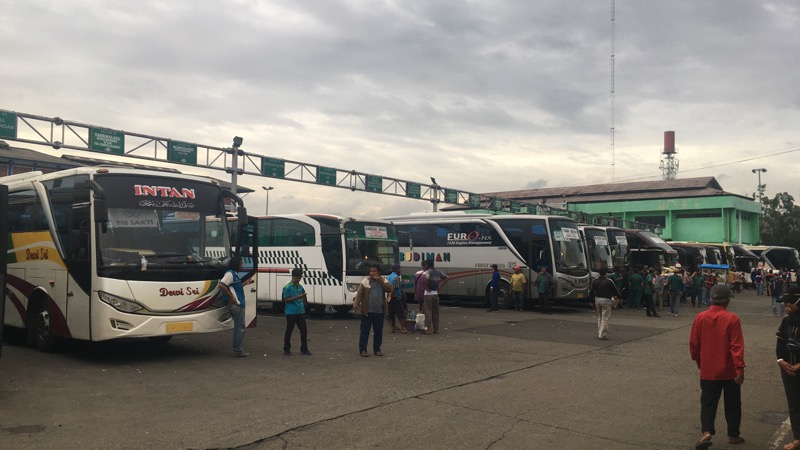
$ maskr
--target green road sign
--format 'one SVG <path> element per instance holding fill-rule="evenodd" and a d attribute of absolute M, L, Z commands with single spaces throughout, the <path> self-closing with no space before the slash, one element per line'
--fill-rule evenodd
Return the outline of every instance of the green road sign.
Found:
<path fill-rule="evenodd" d="M 521 203 L 517 201 L 511 201 L 510 204 L 510 208 L 512 213 L 519 213 L 521 210 Z"/>
<path fill-rule="evenodd" d="M 196 165 L 197 159 L 197 146 L 193 144 L 170 140 L 168 144 L 168 161 L 185 164 Z"/>
<path fill-rule="evenodd" d="M 124 133 L 119 131 L 95 128 L 90 128 L 89 133 L 89 139 L 90 149 L 94 151 L 103 152 L 121 155 L 124 155 Z"/>
<path fill-rule="evenodd" d="M 498 211 L 503 209 L 503 200 L 499 198 L 496 198 L 492 200 L 492 209 L 497 210 L 499 210 Z"/>
<path fill-rule="evenodd" d="M 472 208 L 480 208 L 481 204 L 481 196 L 478 194 L 469 194 L 469 206 Z"/>
<path fill-rule="evenodd" d="M 406 185 L 406 197 L 421 199 L 421 185 L 417 183 L 407 182 Z"/>
<path fill-rule="evenodd" d="M 262 175 L 277 178 L 283 178 L 285 174 L 285 164 L 284 160 L 280 159 L 266 157 L 262 157 Z"/>
<path fill-rule="evenodd" d="M 380 193 L 383 191 L 382 184 L 382 177 L 373 175 L 366 175 L 365 187 L 367 192 L 371 192 Z"/>
<path fill-rule="evenodd" d="M 0 111 L 0 138 L 17 139 L 17 116 L 15 113 L 4 111 Z"/>
<path fill-rule="evenodd" d="M 445 197 L 445 201 L 446 203 L 457 204 L 458 202 L 458 192 L 457 190 L 449 189 L 444 189 Z"/>
<path fill-rule="evenodd" d="M 336 169 L 321 166 L 317 166 L 317 184 L 322 184 L 326 185 L 335 186 L 337 182 L 337 173 Z"/>

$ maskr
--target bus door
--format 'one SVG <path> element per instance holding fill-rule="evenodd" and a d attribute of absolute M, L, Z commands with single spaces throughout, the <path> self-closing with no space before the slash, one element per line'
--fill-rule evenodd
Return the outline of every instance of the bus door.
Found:
<path fill-rule="evenodd" d="M 6 294 L 6 284 L 5 284 L 7 264 L 8 222 L 8 187 L 5 185 L 0 185 L 0 358 L 2 355 L 2 348 L 5 310 Z"/>
<path fill-rule="evenodd" d="M 247 273 L 239 275 L 243 281 L 255 277 L 255 282 L 245 288 L 245 321 L 247 328 L 256 327 L 258 280 L 257 274 L 258 268 L 258 225 L 257 218 L 253 217 L 247 217 L 243 219 L 238 220 L 236 225 L 239 230 L 236 243 L 235 254 L 242 256 L 243 270 Z"/>
<path fill-rule="evenodd" d="M 55 293 L 54 298 L 66 298 L 66 319 L 73 338 L 84 339 L 91 339 L 90 321 L 86 320 L 90 315 L 90 302 L 92 271 L 92 256 L 91 233 L 93 227 L 97 233 L 102 232 L 103 225 L 94 228 L 90 215 L 90 204 L 87 202 L 75 204 L 71 207 L 69 222 L 69 230 L 65 237 L 67 241 L 63 243 L 68 271 L 59 271 L 57 278 L 65 277 L 64 283 L 57 282 L 56 285 L 67 291 Z"/>

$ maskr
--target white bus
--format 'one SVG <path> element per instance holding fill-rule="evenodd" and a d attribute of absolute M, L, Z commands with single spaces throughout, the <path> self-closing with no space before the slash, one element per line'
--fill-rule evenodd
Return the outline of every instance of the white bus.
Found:
<path fill-rule="evenodd" d="M 592 279 L 599 278 L 599 269 L 605 269 L 609 272 L 614 272 L 614 263 L 612 257 L 612 250 L 606 228 L 597 226 L 581 225 L 578 227 L 581 234 L 589 268 Z"/>
<path fill-rule="evenodd" d="M 45 351 L 52 350 L 56 337 L 98 341 L 120 338 L 145 337 L 164 342 L 176 333 L 201 333 L 232 329 L 230 314 L 218 298 L 218 284 L 231 255 L 230 228 L 247 224 L 241 199 L 207 178 L 172 173 L 101 166 L 81 168 L 47 174 L 32 172 L 0 178 L 0 183 L 9 187 L 7 277 L 5 325 L 27 330 L 27 342 Z M 230 224 L 226 217 L 225 203 L 232 201 L 239 205 L 240 219 Z M 248 306 L 248 324 L 253 324 L 256 304 L 252 300 L 252 308 Z"/>
<path fill-rule="evenodd" d="M 535 281 L 541 268 L 546 267 L 555 281 L 554 300 L 583 299 L 588 296 L 589 274 L 577 224 L 571 219 L 558 216 L 473 214 L 457 213 L 427 213 L 387 219 L 396 225 L 401 252 L 400 258 L 408 291 L 413 274 L 420 269 L 422 259 L 432 259 L 435 266 L 448 275 L 450 281 L 440 295 L 446 298 L 455 297 L 484 303 L 488 302 L 488 287 L 492 273 L 491 264 L 498 264 L 502 278 L 499 298 L 500 306 L 510 308 L 512 303 L 508 294 L 510 276 L 515 265 L 525 266 L 527 280 Z M 529 285 L 526 298 L 539 298 L 535 288 Z"/>
<path fill-rule="evenodd" d="M 743 246 L 760 258 L 759 267 L 770 272 L 774 272 L 785 269 L 788 269 L 796 272 L 800 270 L 800 256 L 797 249 L 791 247 L 777 246 L 766 246 L 762 245 L 758 246 L 748 245 Z"/>
<path fill-rule="evenodd" d="M 302 283 L 308 295 L 307 301 L 316 314 L 324 312 L 326 306 L 331 306 L 338 312 L 346 312 L 351 309 L 359 283 L 368 275 L 369 267 L 373 262 L 379 264 L 383 275 L 391 274 L 391 267 L 398 262 L 398 243 L 395 228 L 391 223 L 377 219 L 354 218 L 324 214 L 289 214 L 258 217 L 259 265 L 256 287 L 258 302 L 272 302 L 273 309 L 282 310 L 282 289 L 291 279 L 291 269 L 302 268 L 304 273 Z"/>

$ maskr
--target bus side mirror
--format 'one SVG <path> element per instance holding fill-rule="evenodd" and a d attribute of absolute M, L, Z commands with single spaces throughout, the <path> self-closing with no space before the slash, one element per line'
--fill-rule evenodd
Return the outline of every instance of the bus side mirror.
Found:
<path fill-rule="evenodd" d="M 103 224 L 108 223 L 109 219 L 108 207 L 107 205 L 105 191 L 95 180 L 86 180 L 83 184 L 84 188 L 91 189 L 93 193 L 94 207 L 94 222 L 96 223 Z"/>

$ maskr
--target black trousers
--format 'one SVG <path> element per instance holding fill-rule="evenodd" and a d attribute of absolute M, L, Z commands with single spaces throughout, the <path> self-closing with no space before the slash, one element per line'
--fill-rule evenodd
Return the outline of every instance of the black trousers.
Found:
<path fill-rule="evenodd" d="M 792 376 L 788 375 L 781 369 L 781 376 L 783 383 L 788 406 L 790 421 L 794 439 L 796 440 L 800 439 L 800 375 Z"/>
<path fill-rule="evenodd" d="M 733 380 L 704 380 L 700 379 L 701 393 L 701 423 L 702 431 L 715 435 L 715 420 L 720 397 L 724 394 L 724 411 L 728 429 L 728 437 L 738 437 L 740 433 L 741 415 L 741 386 Z"/>
<path fill-rule="evenodd" d="M 308 351 L 307 340 L 307 328 L 305 314 L 288 314 L 286 317 L 286 327 L 284 339 L 284 351 L 288 352 L 291 348 L 291 344 L 290 342 L 295 323 L 300 331 L 301 339 L 301 351 L 304 352 Z"/>
<path fill-rule="evenodd" d="M 646 311 L 648 316 L 656 316 L 657 314 L 654 307 L 653 298 L 653 293 L 643 293 L 642 295 L 645 305 Z"/>
<path fill-rule="evenodd" d="M 551 313 L 550 294 L 549 290 L 545 292 L 539 292 L 538 295 L 540 305 L 541 313 L 549 314 Z"/>

